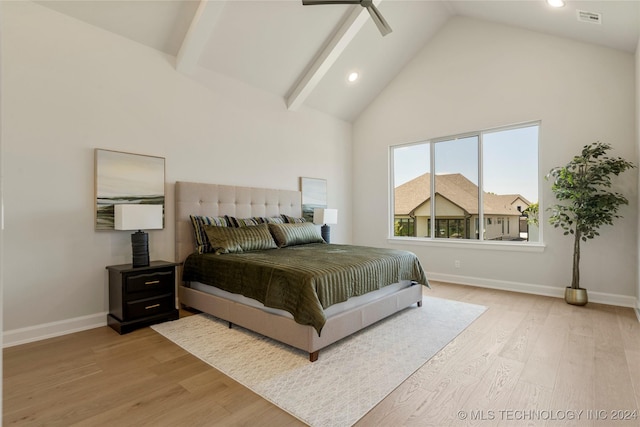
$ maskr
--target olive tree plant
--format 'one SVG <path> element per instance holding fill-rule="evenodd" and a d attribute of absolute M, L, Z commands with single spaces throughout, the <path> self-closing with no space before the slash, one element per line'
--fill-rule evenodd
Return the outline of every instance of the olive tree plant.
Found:
<path fill-rule="evenodd" d="M 564 166 L 552 168 L 545 179 L 553 179 L 552 190 L 559 203 L 548 208 L 551 213 L 549 220 L 551 224 L 564 230 L 564 235 L 573 235 L 574 239 L 573 252 L 573 263 L 571 289 L 580 289 L 579 263 L 580 259 L 580 244 L 599 235 L 598 230 L 601 226 L 607 224 L 612 225 L 614 219 L 621 217 L 617 213 L 620 206 L 629 204 L 627 198 L 621 194 L 611 190 L 613 176 L 617 176 L 628 169 L 636 167 L 632 163 L 620 157 L 610 157 L 606 154 L 611 148 L 610 144 L 598 142 L 584 146 L 580 154 L 576 156 Z"/>

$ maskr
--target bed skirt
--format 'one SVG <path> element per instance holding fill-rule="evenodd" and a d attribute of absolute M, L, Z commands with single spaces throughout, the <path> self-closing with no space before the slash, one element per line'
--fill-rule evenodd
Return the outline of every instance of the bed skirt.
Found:
<path fill-rule="evenodd" d="M 328 318 L 320 337 L 312 326 L 297 324 L 293 319 L 264 311 L 258 308 L 232 301 L 185 286 L 179 286 L 179 300 L 182 306 L 189 307 L 205 312 L 228 322 L 248 329 L 274 339 L 309 353 L 310 361 L 316 361 L 319 350 L 416 303 L 421 307 L 423 286 L 417 284 L 401 289 L 396 292 L 351 309 Z"/>

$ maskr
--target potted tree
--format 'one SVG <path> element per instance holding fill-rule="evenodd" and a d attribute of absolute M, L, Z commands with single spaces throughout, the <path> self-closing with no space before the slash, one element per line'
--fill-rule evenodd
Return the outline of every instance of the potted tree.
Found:
<path fill-rule="evenodd" d="M 610 157 L 605 154 L 612 148 L 608 143 L 596 142 L 584 146 L 581 153 L 564 166 L 553 168 L 545 178 L 553 180 L 552 190 L 559 203 L 547 208 L 552 212 L 549 220 L 551 224 L 564 230 L 564 235 L 573 235 L 574 240 L 573 251 L 573 264 L 571 285 L 565 289 L 565 301 L 570 304 L 585 305 L 588 301 L 587 290 L 580 287 L 580 244 L 599 235 L 598 230 L 600 226 L 607 224 L 612 225 L 614 219 L 620 217 L 617 213 L 620 206 L 628 204 L 628 200 L 621 194 L 610 190 L 612 177 L 636 166 L 620 157 Z"/>

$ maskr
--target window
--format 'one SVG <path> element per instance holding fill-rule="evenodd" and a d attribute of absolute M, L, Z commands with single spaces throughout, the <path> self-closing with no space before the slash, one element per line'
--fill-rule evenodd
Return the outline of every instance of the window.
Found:
<path fill-rule="evenodd" d="M 538 139 L 539 123 L 530 123 L 524 125 L 495 129 L 391 147 L 393 235 L 421 238 L 517 241 L 538 241 L 538 233 L 534 226 L 529 225 L 526 208 L 538 202 Z"/>
<path fill-rule="evenodd" d="M 414 218 L 400 218 L 395 218 L 394 231 L 394 235 L 399 236 L 415 236 Z"/>

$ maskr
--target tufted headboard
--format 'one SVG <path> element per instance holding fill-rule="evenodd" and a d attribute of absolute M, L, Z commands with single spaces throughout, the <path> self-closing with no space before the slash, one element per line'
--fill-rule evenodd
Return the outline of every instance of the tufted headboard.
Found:
<path fill-rule="evenodd" d="M 282 214 L 298 217 L 302 216 L 301 191 L 258 188 L 187 182 L 177 181 L 175 187 L 175 246 L 177 262 L 184 262 L 187 256 L 195 251 L 195 241 L 193 229 L 189 216 L 194 215 L 219 216 L 229 215 L 239 218 L 276 216 Z"/>

